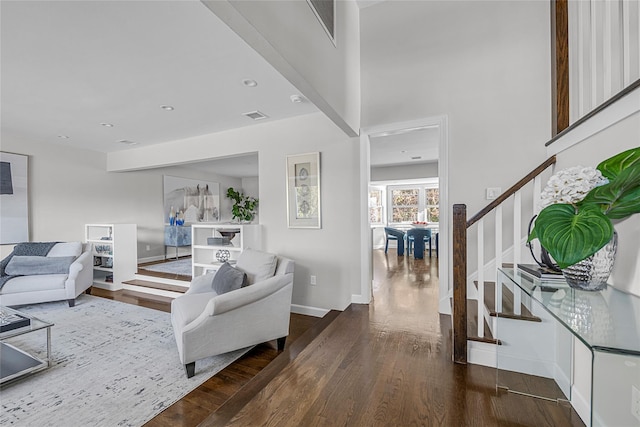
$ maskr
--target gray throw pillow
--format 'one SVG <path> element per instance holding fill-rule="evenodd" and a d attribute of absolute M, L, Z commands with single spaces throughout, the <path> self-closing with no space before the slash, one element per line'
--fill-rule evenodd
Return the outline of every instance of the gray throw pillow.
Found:
<path fill-rule="evenodd" d="M 75 256 L 57 257 L 33 256 L 13 256 L 7 265 L 5 269 L 6 274 L 11 275 L 31 275 L 54 274 L 68 274 L 70 266 L 76 258 Z"/>
<path fill-rule="evenodd" d="M 212 285 L 215 292 L 219 295 L 238 289 L 246 285 L 247 278 L 246 274 L 230 265 L 229 263 L 225 262 L 217 271 L 213 278 Z"/>

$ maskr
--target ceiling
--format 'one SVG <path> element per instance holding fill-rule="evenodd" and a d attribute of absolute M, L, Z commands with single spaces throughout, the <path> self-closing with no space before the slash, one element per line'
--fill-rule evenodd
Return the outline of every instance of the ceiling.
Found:
<path fill-rule="evenodd" d="M 208 9 L 198 1 L 4 1 L 0 2 L 1 12 L 1 136 L 52 144 L 63 144 L 105 153 L 175 140 L 316 112 L 317 108 L 303 98 L 298 104 L 290 100 L 298 91 Z M 258 110 L 269 117 L 256 122 L 242 114 Z M 242 83 L 246 79 L 254 80 L 258 86 L 249 87 Z M 170 105 L 174 110 L 162 109 Z"/>
<path fill-rule="evenodd" d="M 416 164 L 433 163 L 438 161 L 439 153 L 439 136 L 440 132 L 438 126 L 428 126 L 378 134 L 370 136 L 370 163 L 372 167 L 389 166 L 396 166 Z"/>
<path fill-rule="evenodd" d="M 199 1 L 1 1 L 0 5 L 0 76 L 1 137 L 71 146 L 105 153 L 177 140 L 251 125 L 269 120 L 278 120 L 320 111 L 305 99 L 295 104 L 290 97 L 300 94 L 293 86 Z M 391 135 L 379 135 L 371 138 L 372 166 L 437 161 L 437 130 L 424 129 Z M 236 177 L 258 176 L 258 156 L 254 154 L 203 162 L 189 167 Z M 258 110 L 269 117 L 256 121 L 242 114 Z M 357 0 L 361 8 L 377 4 L 379 0 Z M 253 80 L 258 84 L 252 88 L 244 84 L 244 80 Z"/>

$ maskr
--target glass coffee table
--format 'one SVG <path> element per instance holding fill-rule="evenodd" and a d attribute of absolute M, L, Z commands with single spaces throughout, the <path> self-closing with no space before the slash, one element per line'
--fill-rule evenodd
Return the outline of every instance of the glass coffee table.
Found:
<path fill-rule="evenodd" d="M 49 367 L 51 359 L 51 328 L 53 324 L 39 319 L 22 312 L 4 306 L 0 306 L 0 324 L 4 330 L 0 332 L 0 384 L 4 384 Z M 39 358 L 6 342 L 7 339 L 44 329 L 46 332 L 46 359 Z M 13 326 L 1 320 L 10 318 L 16 320 L 20 318 L 24 321 L 13 324 L 17 328 L 5 330 Z M 24 319 L 28 319 L 28 325 L 22 326 L 27 322 Z"/>

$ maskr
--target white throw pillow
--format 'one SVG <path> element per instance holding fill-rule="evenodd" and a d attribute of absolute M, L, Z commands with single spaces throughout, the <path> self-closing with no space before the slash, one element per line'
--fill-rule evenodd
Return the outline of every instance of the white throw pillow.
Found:
<path fill-rule="evenodd" d="M 63 257 L 72 256 L 77 257 L 81 255 L 82 251 L 82 242 L 64 242 L 55 244 L 46 257 Z"/>
<path fill-rule="evenodd" d="M 239 256 L 235 267 L 246 273 L 249 284 L 253 284 L 267 279 L 274 276 L 277 262 L 277 256 L 269 253 L 251 249 L 246 249 Z"/>

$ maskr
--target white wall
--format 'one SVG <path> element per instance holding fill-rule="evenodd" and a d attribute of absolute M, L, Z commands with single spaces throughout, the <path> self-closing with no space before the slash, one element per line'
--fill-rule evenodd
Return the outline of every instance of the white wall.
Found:
<path fill-rule="evenodd" d="M 359 151 L 357 141 L 349 138 L 322 114 L 318 113 L 290 119 L 263 123 L 250 127 L 120 152 L 110 153 L 107 158 L 109 171 L 126 170 L 240 154 L 250 152 L 259 152 L 259 190 L 260 222 L 263 226 L 263 245 L 265 250 L 288 256 L 296 261 L 293 296 L 293 304 L 329 309 L 343 309 L 351 302 L 351 295 L 360 293 L 359 243 L 360 239 L 358 211 L 359 207 Z M 321 151 L 322 229 L 291 229 L 287 227 L 285 159 L 287 155 L 307 153 Z M 312 274 L 317 276 L 317 286 L 309 286 L 309 278 Z"/>
<path fill-rule="evenodd" d="M 385 166 L 371 167 L 371 176 L 370 178 L 372 182 L 379 181 L 414 179 L 438 177 L 438 163 L 434 163 L 410 165 L 392 166 Z"/>
<path fill-rule="evenodd" d="M 223 196 L 229 186 L 241 187 L 241 180 L 211 173 L 197 172 L 184 167 L 174 167 L 122 173 L 106 173 L 106 154 L 77 149 L 58 144 L 38 144 L 27 141 L 4 138 L 2 142 L 2 150 L 29 155 L 29 193 L 30 241 L 57 241 L 84 240 L 84 223 L 136 223 L 138 233 L 138 255 L 140 259 L 164 256 L 163 225 L 163 174 L 217 182 L 221 183 L 221 204 L 222 220 L 231 220 L 231 202 Z M 2 258 L 10 253 L 14 245 L 1 245 L 0 251 Z"/>
<path fill-rule="evenodd" d="M 355 136 L 359 134 L 361 113 L 360 104 L 360 44 L 359 11 L 356 1 L 336 1 L 336 45 L 332 43 L 306 1 L 294 1 L 202 0 L 202 2 L 269 62 L 279 72 L 295 86 L 348 135 Z"/>
<path fill-rule="evenodd" d="M 640 111 L 571 147 L 557 154 L 556 170 L 578 165 L 595 167 L 602 161 L 618 153 L 640 145 L 638 138 L 640 134 Z M 628 219 L 613 223 L 618 234 L 618 246 L 614 268 L 610 281 L 615 287 L 630 293 L 640 295 L 640 247 L 638 243 L 640 239 L 640 215 L 636 214 Z M 597 121 L 601 119 L 597 117 L 591 120 Z M 554 148 L 552 143 L 550 149 Z"/>
<path fill-rule="evenodd" d="M 441 209 L 450 209 L 454 203 L 467 203 L 469 218 L 489 203 L 484 197 L 486 187 L 508 188 L 546 158 L 544 143 L 551 138 L 550 21 L 550 8 L 547 1 L 386 1 L 361 10 L 362 72 L 362 126 L 367 127 L 447 114 L 449 126 L 449 206 Z M 471 235 L 468 247 L 474 248 L 476 243 Z M 470 249 L 469 259 L 474 263 L 474 250 Z M 448 279 L 441 273 L 440 281 Z"/>

